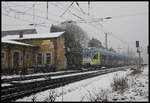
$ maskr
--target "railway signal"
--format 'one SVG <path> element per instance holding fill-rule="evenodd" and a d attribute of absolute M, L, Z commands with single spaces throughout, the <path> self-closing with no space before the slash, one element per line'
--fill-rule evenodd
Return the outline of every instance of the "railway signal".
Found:
<path fill-rule="evenodd" d="M 139 45 L 139 41 L 136 41 L 137 53 L 139 53 L 139 65 L 138 63 L 139 66 L 139 70 L 141 67 L 141 54 Z"/>
<path fill-rule="evenodd" d="M 136 47 L 139 47 L 139 41 L 136 41 Z"/>

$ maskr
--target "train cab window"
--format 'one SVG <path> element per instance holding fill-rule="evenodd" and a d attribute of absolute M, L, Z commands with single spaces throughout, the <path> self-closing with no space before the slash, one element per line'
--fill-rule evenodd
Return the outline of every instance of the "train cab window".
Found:
<path fill-rule="evenodd" d="M 93 58 L 94 59 L 98 59 L 98 54 L 95 54 Z"/>
<path fill-rule="evenodd" d="M 84 55 L 84 58 L 88 58 L 92 55 L 91 54 L 90 52 L 86 52 Z"/>

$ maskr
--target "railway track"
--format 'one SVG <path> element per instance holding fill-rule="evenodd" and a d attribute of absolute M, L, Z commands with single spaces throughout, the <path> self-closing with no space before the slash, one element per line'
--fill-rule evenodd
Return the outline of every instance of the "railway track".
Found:
<path fill-rule="evenodd" d="M 3 83 L 8 83 L 13 81 L 17 81 L 26 80 L 35 79 L 45 77 L 49 77 L 53 76 L 62 75 L 74 73 L 82 72 L 89 71 L 87 70 L 77 70 L 73 71 L 65 72 L 51 73 L 43 74 L 37 75 L 33 75 L 35 76 L 29 75 L 30 76 L 26 75 L 22 76 L 24 77 L 21 77 L 17 76 L 19 77 L 9 78 L 5 78 L 0 81 Z"/>
<path fill-rule="evenodd" d="M 117 68 L 102 70 L 98 70 L 94 72 L 81 73 L 81 74 L 70 76 L 65 75 L 61 77 L 58 76 L 54 76 L 54 78 L 51 78 L 39 81 L 35 81 L 30 83 L 23 83 L 12 86 L 6 88 L 2 88 L 1 93 L 2 94 L 1 97 L 1 101 L 15 101 L 17 99 L 21 98 L 25 96 L 31 95 L 31 94 L 39 92 L 45 90 L 52 88 L 52 89 L 55 88 L 68 84 L 73 82 L 78 81 L 89 78 L 100 75 L 108 73 L 126 69 L 128 68 L 123 68 L 119 67 Z"/>

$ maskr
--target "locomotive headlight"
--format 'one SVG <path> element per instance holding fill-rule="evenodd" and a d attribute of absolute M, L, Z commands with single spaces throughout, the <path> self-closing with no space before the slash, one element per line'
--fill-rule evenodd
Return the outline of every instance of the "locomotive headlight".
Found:
<path fill-rule="evenodd" d="M 92 48 L 87 48 L 90 50 Z"/>

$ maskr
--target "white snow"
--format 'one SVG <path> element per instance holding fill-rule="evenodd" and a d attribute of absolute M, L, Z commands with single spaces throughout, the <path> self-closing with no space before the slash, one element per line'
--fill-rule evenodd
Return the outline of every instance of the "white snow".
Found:
<path fill-rule="evenodd" d="M 4 83 L 0 85 L 2 86 L 0 87 L 8 86 L 12 85 L 8 83 Z"/>
<path fill-rule="evenodd" d="M 51 74 L 58 74 L 66 72 L 72 72 L 74 70 L 69 70 L 71 71 L 60 71 L 56 72 L 44 73 L 38 73 L 34 74 L 24 75 L 24 77 L 36 76 L 40 75 L 43 76 Z M 13 75 L 7 76 L 3 75 L 2 77 L 1 75 L 1 79 L 5 79 L 18 78 L 21 76 L 19 75 Z"/>
<path fill-rule="evenodd" d="M 97 72 L 100 70 L 97 71 L 91 71 L 80 73 L 76 73 L 65 75 L 56 76 L 52 76 L 51 79 L 61 78 L 70 76 L 74 76 L 84 74 Z"/>
<path fill-rule="evenodd" d="M 136 84 L 134 88 L 134 86 L 129 89 L 121 95 L 116 92 L 112 92 L 111 87 L 111 85 L 110 85 L 114 75 L 117 73 L 118 73 L 121 75 L 127 75 L 131 73 L 131 70 L 121 71 L 110 73 L 106 74 L 91 78 L 83 80 L 73 83 L 64 86 L 52 90 L 55 90 L 58 96 L 55 101 L 62 101 L 62 95 L 63 97 L 63 101 L 88 101 L 87 97 L 89 94 L 89 92 L 95 91 L 97 92 L 101 90 L 102 89 L 106 90 L 110 93 L 108 95 L 109 99 L 108 100 L 112 101 L 112 98 L 116 97 L 119 98 L 123 98 L 121 97 L 127 98 L 121 101 L 148 101 L 148 82 L 148 67 L 145 67 L 144 70 L 140 76 L 136 77 L 135 83 L 136 81 L 137 85 Z M 35 97 L 36 99 L 36 101 L 44 101 L 48 98 L 50 89 L 45 91 L 41 92 L 35 94 L 28 97 L 25 97 L 21 99 L 16 100 L 18 101 L 32 101 L 32 98 Z M 141 96 L 138 94 L 140 90 L 137 90 L 141 88 L 144 92 L 143 91 L 143 96 Z M 63 96 L 62 93 L 62 89 L 63 91 Z M 144 84 L 144 87 L 141 87 L 143 86 Z M 130 77 L 129 75 L 128 77 Z M 135 95 L 136 93 L 136 97 Z M 142 86 L 141 85 L 142 83 Z"/>
<path fill-rule="evenodd" d="M 26 80 L 18 81 L 12 81 L 12 83 L 27 83 L 32 82 L 45 80 L 45 78 L 39 78 L 37 79 Z"/>
<path fill-rule="evenodd" d="M 20 39 L 19 35 L 8 35 L 2 38 L 4 38 L 10 40 L 18 40 L 31 39 L 42 39 L 40 38 L 45 39 L 50 38 L 54 38 L 58 37 L 64 33 L 65 32 L 55 32 L 53 33 L 38 34 L 23 34 L 23 37 L 21 38 Z"/>
<path fill-rule="evenodd" d="M 10 40 L 4 37 L 2 37 L 2 43 L 17 44 L 20 45 L 31 46 L 35 46 L 30 44 L 19 42 Z"/>
<path fill-rule="evenodd" d="M 23 37 L 21 38 L 20 39 L 19 35 L 9 35 L 2 37 L 2 43 L 16 44 L 20 45 L 31 46 L 35 46 L 33 45 L 24 43 L 16 41 L 13 40 L 17 40 L 32 39 L 41 39 L 54 38 L 58 37 L 64 33 L 65 32 L 53 32 L 55 33 L 51 33 L 39 34 L 29 34 L 31 35 L 27 34 L 23 34 Z"/>

